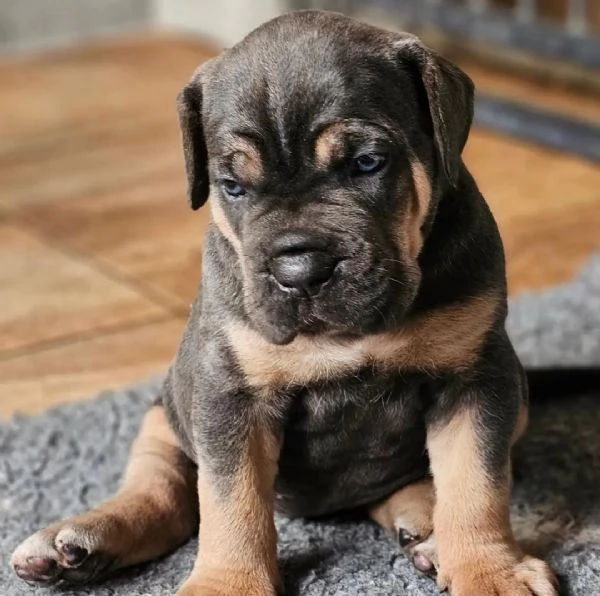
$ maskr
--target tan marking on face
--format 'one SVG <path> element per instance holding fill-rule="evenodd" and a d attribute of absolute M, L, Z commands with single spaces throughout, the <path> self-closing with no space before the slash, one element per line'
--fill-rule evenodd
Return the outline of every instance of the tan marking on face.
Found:
<path fill-rule="evenodd" d="M 434 529 L 437 543 L 441 577 L 439 585 L 446 585 L 466 561 L 473 566 L 481 565 L 480 572 L 489 572 L 488 565 L 492 562 L 499 570 L 506 565 L 510 566 L 515 558 L 521 556 L 509 523 L 509 494 L 508 459 L 500 478 L 490 478 L 484 467 L 482 450 L 478 438 L 479 429 L 471 411 L 466 409 L 455 414 L 450 422 L 438 426 L 428 433 L 427 443 L 436 492 L 436 504 L 434 514 Z M 473 577 L 479 576 L 477 569 L 473 569 Z"/>
<path fill-rule="evenodd" d="M 198 588 L 217 588 L 222 592 L 241 594 L 275 594 L 274 587 L 279 584 L 276 554 L 276 532 L 274 524 L 274 486 L 280 447 L 280 443 L 264 426 L 257 422 L 248 439 L 246 449 L 236 475 L 231 493 L 222 494 L 216 489 L 214 481 L 207 470 L 199 470 L 198 487 L 201 519 L 200 530 L 200 551 L 192 576 L 187 582 Z"/>
<path fill-rule="evenodd" d="M 234 231 L 226 215 L 217 198 L 212 193 L 209 199 L 209 203 L 213 222 L 221 233 L 230 243 L 240 258 L 241 258 L 242 254 L 241 240 Z"/>
<path fill-rule="evenodd" d="M 232 164 L 233 170 L 235 175 L 245 181 L 256 182 L 262 178 L 264 170 L 261 153 L 255 145 L 250 140 L 238 137 L 236 137 L 231 146 Z"/>
<path fill-rule="evenodd" d="M 416 160 L 411 163 L 411 167 L 414 195 L 411 205 L 410 213 L 407 219 L 407 227 L 408 257 L 412 260 L 416 260 L 422 248 L 423 244 L 422 225 L 423 227 L 430 205 L 432 192 L 430 179 L 423 164 L 420 161 Z"/>
<path fill-rule="evenodd" d="M 334 123 L 324 129 L 319 135 L 315 143 L 315 159 L 318 166 L 322 168 L 326 168 L 331 164 L 334 159 L 342 154 L 344 145 L 344 140 L 343 135 L 345 128 L 344 123 Z"/>
<path fill-rule="evenodd" d="M 257 148 L 249 141 L 242 138 L 236 137 L 232 143 L 230 148 L 230 152 L 233 156 L 233 168 L 236 175 L 248 180 L 256 181 L 262 176 L 262 163 L 260 154 Z M 219 201 L 216 190 L 212 187 L 209 202 L 213 222 L 224 237 L 228 240 L 235 250 L 243 266 L 241 240 L 232 227 Z"/>
<path fill-rule="evenodd" d="M 422 540 L 426 538 L 433 532 L 433 513 L 435 501 L 435 494 L 432 480 L 428 478 L 408 485 L 399 490 L 382 502 L 369 509 L 369 514 L 372 519 L 395 537 L 401 529 L 406 531 Z"/>
<path fill-rule="evenodd" d="M 401 210 L 398 214 L 399 221 L 398 226 L 398 246 L 406 264 L 415 266 L 424 241 L 422 230 L 430 206 L 432 190 L 430 180 L 424 166 L 420 161 L 413 159 L 410 163 L 412 183 L 412 191 L 407 209 Z"/>
<path fill-rule="evenodd" d="M 289 345 L 278 346 L 270 343 L 258 333 L 243 323 L 232 321 L 227 324 L 226 333 L 249 383 L 256 387 L 279 387 L 328 379 L 348 373 L 367 365 L 381 366 L 385 368 L 412 369 L 428 371 L 465 369 L 476 359 L 483 340 L 493 321 L 500 298 L 491 294 L 473 298 L 459 305 L 439 309 L 409 321 L 399 330 L 370 335 L 355 339 L 343 339 L 330 336 L 307 337 L 298 335 Z"/>

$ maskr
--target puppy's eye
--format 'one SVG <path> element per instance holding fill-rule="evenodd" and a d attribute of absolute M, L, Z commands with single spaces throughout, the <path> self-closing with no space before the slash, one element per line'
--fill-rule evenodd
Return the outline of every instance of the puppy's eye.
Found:
<path fill-rule="evenodd" d="M 235 198 L 242 196 L 246 194 L 246 190 L 238 183 L 232 179 L 224 179 L 221 183 L 223 188 L 228 195 Z"/>
<path fill-rule="evenodd" d="M 386 159 L 384 155 L 372 153 L 364 154 L 358 156 L 352 160 L 352 175 L 367 175 L 376 173 L 384 167 Z"/>

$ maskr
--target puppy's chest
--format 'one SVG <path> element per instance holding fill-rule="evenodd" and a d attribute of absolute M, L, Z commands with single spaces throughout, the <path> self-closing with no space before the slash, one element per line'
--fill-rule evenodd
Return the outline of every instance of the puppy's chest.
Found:
<path fill-rule="evenodd" d="M 342 381 L 317 384 L 301 390 L 293 397 L 285 427 L 282 465 L 288 460 L 294 460 L 295 465 L 325 469 L 353 461 L 369 459 L 379 460 L 396 456 L 403 450 L 422 449 L 425 435 L 423 416 L 425 407 L 420 384 L 416 379 L 391 375 L 382 376 L 371 371 L 358 374 Z"/>

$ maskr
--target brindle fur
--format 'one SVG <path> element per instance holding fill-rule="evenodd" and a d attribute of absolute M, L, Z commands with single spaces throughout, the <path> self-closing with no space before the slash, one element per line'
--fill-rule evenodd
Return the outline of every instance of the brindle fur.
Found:
<path fill-rule="evenodd" d="M 522 431 L 526 399 L 521 368 L 504 329 L 507 308 L 503 247 L 492 215 L 460 157 L 472 120 L 473 86 L 466 74 L 409 35 L 387 32 L 332 13 L 310 11 L 287 14 L 262 26 L 237 45 L 200 68 L 178 98 L 191 206 L 196 210 L 209 199 L 213 217 L 205 242 L 202 288 L 195 300 L 178 354 L 168 374 L 160 400 L 183 451 L 198 467 L 201 525 L 199 562 L 179 594 L 259 596 L 275 592 L 277 580 L 273 510 L 313 516 L 367 505 L 375 519 L 392 530 L 401 522 L 418 534 L 431 534 L 431 523 L 439 551 L 439 584 L 451 587 L 454 596 L 555 595 L 551 572 L 541 561 L 525 558 L 514 542 L 508 521 L 509 456 L 512 440 Z M 268 265 L 273 243 L 286 232 L 308 233 L 341 262 L 318 296 L 298 298 L 281 290 L 269 275 Z M 386 153 L 388 163 L 379 173 L 358 179 L 349 175 L 349 159 L 368 152 Z M 43 582 L 27 561 L 45 553 L 22 547 L 12 561 L 29 578 Z M 223 192 L 222 178 L 235 178 L 248 192 L 234 199 Z M 413 507 L 417 490 L 427 490 L 426 508 Z M 147 516 L 139 519 L 141 527 L 155 522 Z M 102 525 L 95 529 L 102 546 Z"/>

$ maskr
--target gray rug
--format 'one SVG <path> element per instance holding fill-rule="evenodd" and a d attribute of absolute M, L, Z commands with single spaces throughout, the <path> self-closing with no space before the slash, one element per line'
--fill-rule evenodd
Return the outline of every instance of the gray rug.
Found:
<path fill-rule="evenodd" d="M 12 549 L 30 533 L 53 520 L 82 511 L 110 495 L 116 489 L 132 438 L 157 386 L 157 381 L 106 394 L 90 402 L 60 407 L 42 415 L 0 423 L 0 596 L 42 593 L 15 579 L 7 563 Z M 520 448 L 517 461 L 518 479 L 514 488 L 513 519 L 519 536 L 526 540 L 536 537 L 535 548 L 541 548 L 561 576 L 565 595 L 600 596 L 600 396 L 582 396 L 534 406 L 528 437 Z M 278 519 L 280 562 L 289 596 L 439 594 L 433 582 L 415 571 L 392 540 L 368 521 L 338 518 L 319 523 Z M 526 364 L 600 364 L 600 257 L 593 259 L 573 282 L 549 291 L 521 296 L 512 303 L 509 330 Z M 44 592 L 48 594 L 155 596 L 172 594 L 191 569 L 197 544 L 193 541 L 164 559 L 127 571 L 100 585 L 65 592 L 55 588 Z"/>

